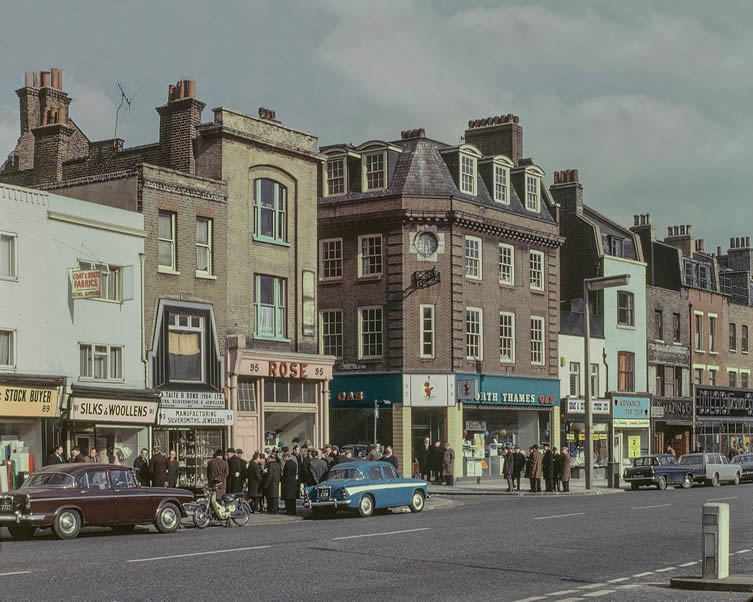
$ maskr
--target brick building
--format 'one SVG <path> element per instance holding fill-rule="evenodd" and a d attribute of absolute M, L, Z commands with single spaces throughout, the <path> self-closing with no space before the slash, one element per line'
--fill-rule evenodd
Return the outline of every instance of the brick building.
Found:
<path fill-rule="evenodd" d="M 328 159 L 322 173 L 319 206 L 319 303 L 323 352 L 337 358 L 331 393 L 332 439 L 342 444 L 373 441 L 375 406 L 379 408 L 377 440 L 393 446 L 402 468 L 413 460 L 412 451 L 427 437 L 450 442 L 456 453 L 456 476 L 501 475 L 497 452 L 504 443 L 526 445 L 550 440 L 558 431 L 557 333 L 559 325 L 559 238 L 555 207 L 542 181 L 544 173 L 531 159 L 522 159 L 522 129 L 515 115 L 470 121 L 463 145 L 449 145 L 427 138 L 423 129 L 404 131 L 397 141 L 372 140 L 359 145 L 341 144 L 320 149 Z"/>

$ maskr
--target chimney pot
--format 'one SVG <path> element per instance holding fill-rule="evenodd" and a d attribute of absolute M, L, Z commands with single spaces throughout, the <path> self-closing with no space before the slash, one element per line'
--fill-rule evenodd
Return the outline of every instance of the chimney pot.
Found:
<path fill-rule="evenodd" d="M 672 237 L 673 235 L 673 230 L 672 226 L 668 226 L 668 237 Z"/>
<path fill-rule="evenodd" d="M 689 235 L 691 234 L 691 225 L 686 225 L 686 234 Z"/>
<path fill-rule="evenodd" d="M 722 251 L 721 246 L 717 246 L 717 250 L 716 252 L 717 256 L 721 256 L 722 255 Z"/>
<path fill-rule="evenodd" d="M 63 90 L 63 70 L 58 68 L 57 70 L 58 76 L 57 75 L 58 85 L 58 89 Z"/>
<path fill-rule="evenodd" d="M 177 99 L 183 99 L 185 95 L 184 83 L 182 80 L 178 81 L 176 85 L 177 95 Z"/>
<path fill-rule="evenodd" d="M 33 87 L 35 88 L 39 88 L 41 84 L 41 73 L 39 72 L 34 72 L 33 75 Z"/>
<path fill-rule="evenodd" d="M 190 97 L 195 98 L 196 96 L 196 80 L 187 80 L 188 90 L 187 96 Z"/>
<path fill-rule="evenodd" d="M 50 72 L 41 72 L 42 81 L 41 86 L 42 88 L 46 87 L 50 87 Z"/>
<path fill-rule="evenodd" d="M 746 248 L 750 248 L 750 238 L 751 237 L 747 236 L 745 238 L 745 246 Z"/>
<path fill-rule="evenodd" d="M 168 90 L 168 102 L 174 100 L 175 92 L 175 85 L 171 84 L 170 83 Z"/>
<path fill-rule="evenodd" d="M 734 248 L 735 244 L 735 240 L 732 236 L 732 238 L 730 238 L 730 248 Z"/>
<path fill-rule="evenodd" d="M 51 79 L 51 86 L 52 88 L 56 88 L 58 87 L 57 82 L 57 70 L 56 68 L 52 68 L 50 69 Z"/>
<path fill-rule="evenodd" d="M 639 224 L 639 215 L 635 214 L 637 215 L 634 215 L 634 226 L 640 225 Z"/>
<path fill-rule="evenodd" d="M 32 72 L 25 72 L 25 87 L 32 87 L 33 83 L 33 77 Z"/>

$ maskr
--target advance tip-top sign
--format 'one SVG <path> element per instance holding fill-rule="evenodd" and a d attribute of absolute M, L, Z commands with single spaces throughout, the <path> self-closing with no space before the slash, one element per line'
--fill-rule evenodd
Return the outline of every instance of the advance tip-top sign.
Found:
<path fill-rule="evenodd" d="M 614 396 L 612 399 L 612 415 L 613 419 L 624 420 L 649 420 L 650 416 L 650 397 L 640 397 Z"/>

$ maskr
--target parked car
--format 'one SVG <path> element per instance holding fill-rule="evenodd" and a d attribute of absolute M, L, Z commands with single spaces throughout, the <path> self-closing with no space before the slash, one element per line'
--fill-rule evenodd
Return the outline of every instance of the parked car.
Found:
<path fill-rule="evenodd" d="M 366 444 L 348 444 L 341 446 L 340 450 L 342 454 L 348 450 L 352 452 L 353 458 L 355 460 L 364 459 L 367 457 L 370 445 Z"/>
<path fill-rule="evenodd" d="M 182 517 L 187 516 L 183 505 L 193 501 L 194 495 L 187 490 L 167 488 L 145 487 L 140 484 L 135 469 L 117 465 L 75 463 L 77 464 L 50 465 L 32 473 L 17 490 L 0 493 L 0 526 L 7 526 L 12 537 L 19 539 L 31 538 L 38 528 L 51 528 L 59 539 L 74 539 L 83 526 L 105 526 L 117 531 L 131 531 L 136 525 L 153 523 L 162 534 L 177 531 Z"/>
<path fill-rule="evenodd" d="M 385 462 L 350 462 L 337 465 L 330 470 L 324 482 L 304 488 L 304 507 L 310 509 L 315 516 L 343 509 L 355 509 L 363 517 L 370 517 L 375 509 L 408 506 L 412 512 L 421 512 L 428 496 L 428 483 L 424 480 L 401 477 L 392 464 Z"/>
<path fill-rule="evenodd" d="M 741 480 L 753 480 L 753 454 L 743 454 L 735 456 L 732 460 L 732 464 L 739 464 L 741 468 Z"/>
<path fill-rule="evenodd" d="M 737 485 L 741 482 L 742 469 L 740 464 L 730 464 L 724 455 L 717 453 L 692 453 L 681 456 L 679 460 L 680 464 L 688 467 L 692 470 L 693 476 L 695 482 L 716 487 L 723 482 L 728 482 Z"/>
<path fill-rule="evenodd" d="M 623 475 L 623 479 L 630 484 L 632 490 L 636 490 L 641 486 L 654 485 L 660 490 L 665 490 L 669 484 L 676 487 L 691 488 L 693 483 L 693 475 L 687 466 L 681 466 L 671 454 L 652 454 L 635 458 L 632 466 L 625 469 Z"/>

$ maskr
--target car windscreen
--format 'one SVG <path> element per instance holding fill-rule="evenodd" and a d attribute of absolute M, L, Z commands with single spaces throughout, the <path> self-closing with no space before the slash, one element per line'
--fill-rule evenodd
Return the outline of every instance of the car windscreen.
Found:
<path fill-rule="evenodd" d="M 328 473 L 327 478 L 328 481 L 346 480 L 352 479 L 361 480 L 364 478 L 362 473 L 358 470 L 353 468 L 335 468 Z"/>
<path fill-rule="evenodd" d="M 703 460 L 702 456 L 682 456 L 678 462 L 682 465 L 703 465 Z"/>
<path fill-rule="evenodd" d="M 71 475 L 64 473 L 47 472 L 43 473 L 32 473 L 27 480 L 21 485 L 20 489 L 43 488 L 63 488 L 74 487 L 75 484 L 74 479 Z"/>

